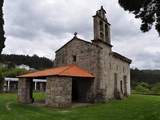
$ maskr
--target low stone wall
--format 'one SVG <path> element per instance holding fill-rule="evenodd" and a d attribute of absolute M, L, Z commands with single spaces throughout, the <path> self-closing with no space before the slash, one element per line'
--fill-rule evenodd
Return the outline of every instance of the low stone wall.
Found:
<path fill-rule="evenodd" d="M 72 78 L 64 77 L 48 77 L 47 79 L 46 92 L 47 96 L 46 101 L 46 105 L 56 107 L 66 107 L 71 105 L 72 99 Z"/>
<path fill-rule="evenodd" d="M 18 82 L 18 94 L 17 98 L 18 102 L 23 103 L 32 103 L 34 101 L 32 95 L 32 79 L 22 78 L 20 78 Z"/>

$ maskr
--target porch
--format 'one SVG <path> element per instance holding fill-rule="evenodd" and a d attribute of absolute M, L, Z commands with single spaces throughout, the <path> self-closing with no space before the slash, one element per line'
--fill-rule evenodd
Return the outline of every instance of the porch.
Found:
<path fill-rule="evenodd" d="M 45 105 L 49 106 L 58 107 L 66 107 L 71 105 L 71 103 L 77 102 L 81 102 L 85 103 L 90 101 L 92 96 L 91 97 L 92 91 L 92 87 L 94 79 L 94 77 L 92 74 L 85 70 L 75 65 L 69 65 L 63 67 L 53 68 L 45 70 L 18 76 L 19 80 L 18 87 L 18 99 L 17 97 L 18 102 L 25 103 L 29 103 L 29 104 L 34 102 L 33 93 L 33 88 L 32 90 L 33 84 L 33 80 L 34 78 L 39 79 L 47 79 L 46 86 L 46 91 L 45 89 L 46 96 L 45 101 Z"/>

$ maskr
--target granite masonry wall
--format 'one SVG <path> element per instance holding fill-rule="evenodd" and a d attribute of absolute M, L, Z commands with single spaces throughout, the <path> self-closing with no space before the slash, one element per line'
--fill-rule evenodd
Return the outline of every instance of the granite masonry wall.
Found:
<path fill-rule="evenodd" d="M 110 85 L 114 86 L 114 88 L 116 87 L 118 91 L 122 94 L 122 98 L 124 96 L 129 96 L 131 94 L 130 87 L 130 67 L 129 63 L 126 62 L 120 59 L 113 56 L 112 55 L 111 70 L 111 76 Z M 117 77 L 117 86 L 115 86 L 115 73 Z M 113 93 L 113 89 L 107 94 L 111 93 L 109 94 Z"/>
<path fill-rule="evenodd" d="M 95 43 L 93 40 L 93 44 L 96 44 L 102 48 L 103 49 L 100 49 L 98 56 L 99 60 L 98 58 L 99 63 L 98 61 L 98 67 L 97 78 L 100 84 L 99 85 L 97 92 L 98 96 L 100 93 L 101 97 L 100 100 L 99 99 L 98 97 L 98 101 L 104 101 L 102 100 L 108 100 L 109 97 L 112 97 L 107 95 L 107 91 L 109 91 L 110 87 L 111 87 L 113 86 L 109 86 L 109 84 L 111 72 L 109 68 L 110 63 L 111 59 L 110 55 L 111 51 L 111 47 L 107 45 L 102 42 L 98 41 L 100 42 L 96 41 Z"/>
<path fill-rule="evenodd" d="M 66 107 L 71 105 L 72 99 L 72 79 L 68 77 L 58 77 L 54 76 L 56 77 L 49 77 L 47 78 L 46 91 L 47 96 L 46 101 L 46 105 L 56 107 Z"/>
<path fill-rule="evenodd" d="M 18 82 L 18 94 L 17 98 L 18 102 L 23 103 L 32 103 L 34 101 L 32 95 L 32 79 L 22 78 L 20 78 Z"/>

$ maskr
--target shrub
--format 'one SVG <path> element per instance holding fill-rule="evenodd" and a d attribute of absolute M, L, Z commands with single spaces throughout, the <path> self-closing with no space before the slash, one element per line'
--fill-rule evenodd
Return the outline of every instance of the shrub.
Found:
<path fill-rule="evenodd" d="M 153 95 L 154 94 L 160 94 L 160 83 L 157 83 L 153 85 L 151 89 Z"/>
<path fill-rule="evenodd" d="M 145 83 L 141 83 L 139 84 L 135 87 L 135 88 L 134 92 L 137 93 L 144 94 L 148 94 L 150 92 L 149 85 L 145 84 L 147 83 L 143 84 Z"/>

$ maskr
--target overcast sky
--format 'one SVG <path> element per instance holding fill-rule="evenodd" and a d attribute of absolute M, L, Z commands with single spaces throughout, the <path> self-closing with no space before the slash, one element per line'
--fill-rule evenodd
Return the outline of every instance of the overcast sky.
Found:
<path fill-rule="evenodd" d="M 78 37 L 85 39 L 89 41 L 93 39 L 93 25 L 92 16 L 95 14 L 96 10 L 100 9 L 100 6 L 103 5 L 107 12 L 107 16 L 108 20 L 111 24 L 112 44 L 114 45 L 113 50 L 122 54 L 132 59 L 133 60 L 132 67 L 137 67 L 141 69 L 160 69 L 160 39 L 158 35 L 154 29 L 146 34 L 142 33 L 139 29 L 140 25 L 140 21 L 135 19 L 133 15 L 129 13 L 124 11 L 118 4 L 118 0 L 83 0 L 5 0 L 4 9 L 5 26 L 6 38 L 7 38 L 5 44 L 6 46 L 2 53 L 11 54 L 20 54 L 31 55 L 36 54 L 40 56 L 44 56 L 54 60 L 54 52 L 72 38 L 74 32 L 78 32 Z"/>

